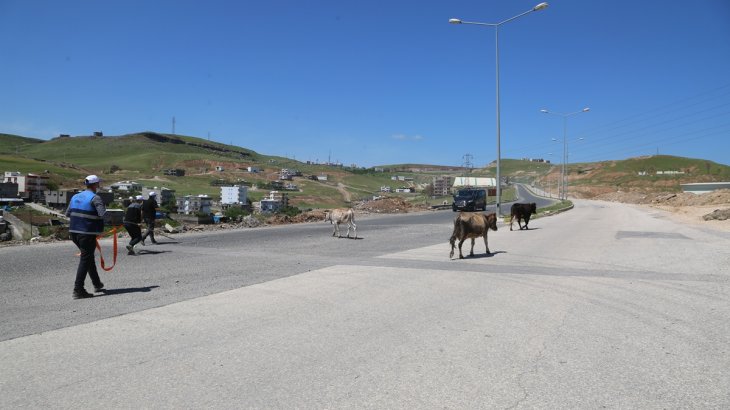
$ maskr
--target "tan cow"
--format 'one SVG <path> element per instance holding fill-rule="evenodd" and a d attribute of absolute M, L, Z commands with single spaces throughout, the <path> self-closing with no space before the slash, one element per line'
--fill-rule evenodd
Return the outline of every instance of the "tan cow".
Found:
<path fill-rule="evenodd" d="M 332 236 L 338 235 L 341 239 L 341 235 L 339 229 L 339 224 L 348 224 L 347 237 L 350 238 L 350 227 L 352 227 L 354 231 L 355 239 L 357 239 L 357 229 L 355 223 L 355 216 L 354 211 L 350 208 L 341 208 L 337 209 L 330 210 L 325 212 L 325 218 L 324 222 L 330 221 L 334 226 L 334 228 Z"/>
<path fill-rule="evenodd" d="M 459 239 L 459 258 L 463 260 L 462 249 L 462 244 L 467 239 L 471 239 L 471 251 L 469 256 L 474 256 L 474 250 L 475 238 L 483 237 L 485 244 L 487 254 L 491 253 L 488 246 L 488 230 L 497 231 L 497 219 L 495 213 L 485 214 L 481 213 L 461 212 L 456 218 L 454 222 L 454 229 L 450 241 L 451 247 L 450 258 L 453 258 L 455 245 L 455 241 Z"/>

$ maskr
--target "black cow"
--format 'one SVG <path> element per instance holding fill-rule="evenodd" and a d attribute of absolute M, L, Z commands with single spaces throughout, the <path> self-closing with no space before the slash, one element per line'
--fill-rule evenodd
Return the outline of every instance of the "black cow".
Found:
<path fill-rule="evenodd" d="M 531 214 L 536 214 L 536 203 L 516 203 L 511 206 L 511 210 L 510 229 L 512 232 L 512 223 L 515 217 L 518 219 L 518 224 L 521 231 L 523 228 L 521 222 L 524 218 L 525 223 L 524 225 L 524 229 L 528 229 L 528 225 Z"/>

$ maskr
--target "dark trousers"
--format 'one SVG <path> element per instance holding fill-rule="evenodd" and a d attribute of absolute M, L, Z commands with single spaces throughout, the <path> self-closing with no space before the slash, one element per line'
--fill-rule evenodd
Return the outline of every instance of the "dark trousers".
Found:
<path fill-rule="evenodd" d="M 147 226 L 147 229 L 143 236 L 142 235 L 141 241 L 143 241 L 149 236 L 152 242 L 152 243 L 156 243 L 155 236 L 154 238 L 155 219 L 145 218 L 145 222 Z"/>
<path fill-rule="evenodd" d="M 84 289 L 84 285 L 87 274 L 87 272 L 92 281 L 93 285 L 100 287 L 102 283 L 100 280 L 95 263 L 96 235 L 88 234 L 70 233 L 70 237 L 74 243 L 79 249 L 81 253 L 77 270 L 74 290 L 79 290 Z"/>
<path fill-rule="evenodd" d="M 134 223 L 124 223 L 125 228 L 130 235 L 132 239 L 129 243 L 130 246 L 134 246 L 142 240 L 142 236 L 141 229 L 139 225 Z"/>

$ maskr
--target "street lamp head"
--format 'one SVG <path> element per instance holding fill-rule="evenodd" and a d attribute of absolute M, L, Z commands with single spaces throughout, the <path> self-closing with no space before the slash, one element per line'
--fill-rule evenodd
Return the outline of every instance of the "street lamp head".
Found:
<path fill-rule="evenodd" d="M 455 18 L 451 18 L 450 20 L 449 18 L 449 23 L 452 24 L 462 24 L 462 20 Z"/>
<path fill-rule="evenodd" d="M 549 4 L 547 2 L 543 2 L 537 5 L 533 8 L 533 11 L 537 11 L 542 10 L 548 7 Z"/>
<path fill-rule="evenodd" d="M 582 110 L 583 112 L 587 112 L 591 110 L 589 109 L 591 108 L 587 107 Z"/>

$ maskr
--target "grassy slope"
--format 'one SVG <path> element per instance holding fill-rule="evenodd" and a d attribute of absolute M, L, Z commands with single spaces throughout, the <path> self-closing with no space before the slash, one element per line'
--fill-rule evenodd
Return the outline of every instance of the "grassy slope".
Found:
<path fill-rule="evenodd" d="M 571 184 L 577 186 L 598 186 L 622 188 L 634 187 L 655 190 L 680 190 L 680 184 L 694 182 L 730 181 L 730 166 L 699 159 L 661 155 L 648 157 L 635 158 L 619 161 L 608 161 L 597 163 L 573 164 L 568 168 L 571 176 Z M 655 171 L 684 171 L 682 175 L 656 175 Z M 648 172 L 646 176 L 638 176 L 639 172 Z"/>
<path fill-rule="evenodd" d="M 451 167 L 411 164 L 391 165 L 385 167 L 406 169 L 427 168 L 440 170 L 416 173 L 407 171 L 382 173 L 378 172 L 352 172 L 345 169 L 304 163 L 281 157 L 261 155 L 246 149 L 187 136 L 155 135 L 175 138 L 198 145 L 163 143 L 147 138 L 144 133 L 114 137 L 87 137 L 59 138 L 48 141 L 37 140 L 14 135 L 0 134 L 0 171 L 9 170 L 38 173 L 48 171 L 57 182 L 75 186 L 82 177 L 90 173 L 97 173 L 107 182 L 129 179 L 139 181 L 148 186 L 164 186 L 176 190 L 179 195 L 206 193 L 217 197 L 221 190 L 210 182 L 216 179 L 231 181 L 244 180 L 258 185 L 276 179 L 280 168 L 298 169 L 305 175 L 327 174 L 330 178 L 326 183 L 297 178 L 294 182 L 304 192 L 291 192 L 290 197 L 293 204 L 303 207 L 328 207 L 345 205 L 344 198 L 337 185 L 342 184 L 350 193 L 353 201 L 379 193 L 381 185 L 396 188 L 413 184 L 408 182 L 390 180 L 393 175 L 413 176 L 416 185 L 430 183 L 434 175 L 461 176 L 463 171 L 446 169 Z M 679 189 L 679 183 L 719 180 L 730 180 L 730 166 L 703 160 L 668 156 L 654 156 L 617 161 L 570 165 L 571 185 L 598 185 L 606 187 L 641 186 L 655 186 L 660 188 Z M 560 164 L 549 164 L 509 159 L 502 159 L 500 172 L 514 181 L 525 182 L 550 174 L 553 180 Z M 681 170 L 688 173 L 683 176 L 637 176 L 638 171 L 653 172 L 657 170 Z M 162 168 L 186 168 L 187 176 L 180 178 L 162 176 Z M 471 176 L 494 176 L 495 169 L 492 163 L 490 167 L 472 170 Z M 258 174 L 250 174 L 239 169 L 256 165 L 264 170 Z M 255 201 L 266 194 L 265 190 L 251 191 L 251 196 Z M 205 148 L 200 145 L 228 149 L 235 152 L 223 152 Z M 224 165 L 225 172 L 211 172 L 215 165 Z M 122 169 L 114 174 L 107 173 L 112 164 Z"/>

